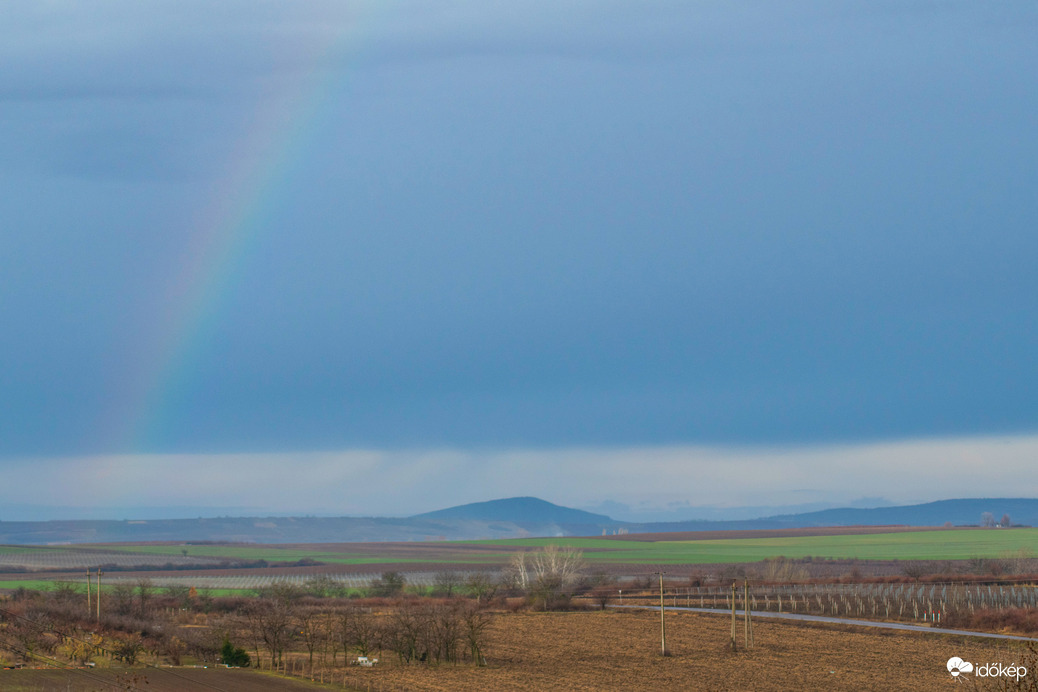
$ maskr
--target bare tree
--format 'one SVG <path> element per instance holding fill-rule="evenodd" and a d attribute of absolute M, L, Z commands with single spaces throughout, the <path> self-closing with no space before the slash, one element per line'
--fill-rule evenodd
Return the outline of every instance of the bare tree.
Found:
<path fill-rule="evenodd" d="M 470 601 L 454 600 L 447 603 L 423 603 L 412 601 L 405 603 L 393 613 L 389 620 L 388 640 L 391 649 L 397 653 L 401 662 L 426 662 L 430 660 L 457 663 L 460 659 L 460 650 L 463 643 L 469 644 L 470 649 L 478 653 L 483 645 L 483 631 L 488 618 L 481 615 L 483 609 Z"/>
<path fill-rule="evenodd" d="M 152 596 L 154 592 L 154 587 L 152 581 L 146 577 L 138 580 L 137 584 L 138 604 L 138 614 L 142 619 L 147 616 Z"/>
<path fill-rule="evenodd" d="M 925 575 L 929 573 L 928 564 L 922 561 L 908 561 L 903 563 L 901 569 L 902 574 L 916 582 Z"/>
<path fill-rule="evenodd" d="M 387 632 L 389 648 L 396 652 L 401 662 L 410 662 L 414 660 L 424 660 L 425 652 L 419 651 L 423 642 L 424 626 L 419 608 L 412 602 L 407 602 L 397 609 L 390 618 Z"/>
<path fill-rule="evenodd" d="M 171 585 L 164 588 L 165 596 L 173 600 L 178 608 L 186 608 L 190 602 L 190 588 L 183 585 Z"/>
<path fill-rule="evenodd" d="M 283 652 L 291 636 L 291 626 L 293 619 L 293 607 L 288 601 L 270 598 L 263 598 L 251 603 L 245 612 L 246 620 L 254 638 L 262 642 L 270 655 L 271 670 L 280 667 Z"/>
<path fill-rule="evenodd" d="M 283 603 L 290 603 L 296 601 L 305 595 L 305 591 L 298 586 L 286 580 L 276 580 L 265 586 L 260 587 L 255 590 L 256 595 L 262 599 L 267 599 L 277 601 Z"/>
<path fill-rule="evenodd" d="M 1000 527 L 1007 528 L 1011 526 L 1011 519 L 1007 512 L 1002 515 L 1000 523 Z"/>
<path fill-rule="evenodd" d="M 132 614 L 135 588 L 132 584 L 124 583 L 117 583 L 110 589 L 110 595 L 106 594 L 112 610 L 119 615 L 127 616 Z"/>
<path fill-rule="evenodd" d="M 496 581 L 490 574 L 482 570 L 471 575 L 466 582 L 466 586 L 470 594 L 475 598 L 477 602 L 482 602 L 492 599 L 497 591 L 498 585 Z"/>
<path fill-rule="evenodd" d="M 445 661 L 456 663 L 458 659 L 458 646 L 462 638 L 462 630 L 463 626 L 461 614 L 462 608 L 461 602 L 455 601 L 449 604 L 430 606 L 426 607 L 427 615 L 424 619 L 428 629 L 427 640 L 430 645 L 426 648 L 437 661 Z"/>
<path fill-rule="evenodd" d="M 550 544 L 530 555 L 530 571 L 532 576 L 529 582 L 528 590 L 533 597 L 545 609 L 559 607 L 560 600 L 567 600 L 569 595 L 582 577 L 586 566 L 581 552 L 577 549 Z"/>
<path fill-rule="evenodd" d="M 222 641 L 222 635 L 214 629 L 206 628 L 190 628 L 182 631 L 186 651 L 203 663 L 218 662 L 220 654 Z M 258 644 L 257 647 L 257 662 L 258 660 Z"/>
<path fill-rule="evenodd" d="M 406 584 L 406 580 L 403 574 L 395 571 L 388 571 L 382 573 L 380 577 L 372 580 L 370 587 L 372 595 L 378 597 L 386 597 L 398 595 L 403 591 Z"/>
<path fill-rule="evenodd" d="M 1 634 L 17 643 L 17 646 L 9 647 L 20 653 L 24 661 L 29 662 L 34 660 L 38 651 L 51 648 L 47 646 L 47 639 L 45 633 L 51 630 L 53 626 L 48 615 L 45 610 L 35 607 L 30 607 L 22 614 L 8 619 L 6 626 L 0 630 Z"/>
<path fill-rule="evenodd" d="M 322 615 L 316 608 L 304 608 L 297 611 L 295 615 L 295 620 L 308 652 L 310 675 L 313 676 L 313 663 L 314 651 L 319 647 L 326 637 L 326 632 Z"/>
<path fill-rule="evenodd" d="M 340 613 L 337 627 L 336 636 L 344 654 L 344 658 L 348 659 L 350 650 L 355 648 L 361 656 L 367 656 L 381 643 L 382 633 L 380 625 L 373 614 L 366 610 L 355 606 L 349 606 Z"/>
<path fill-rule="evenodd" d="M 172 665 L 177 666 L 181 666 L 181 657 L 185 648 L 183 640 L 175 636 L 169 636 L 164 642 L 164 652 Z"/>
<path fill-rule="evenodd" d="M 348 658 L 349 652 L 353 645 L 353 635 L 352 631 L 353 623 L 353 616 L 357 609 L 354 607 L 348 607 L 338 613 L 336 621 L 333 626 L 332 635 L 336 648 L 333 652 L 333 666 L 335 662 L 335 655 L 338 649 L 342 649 L 344 657 L 344 663 L 348 663 Z"/>
<path fill-rule="evenodd" d="M 50 594 L 51 599 L 57 604 L 64 606 L 74 604 L 78 605 L 81 601 L 82 597 L 76 586 L 69 582 L 65 581 L 58 581 L 53 583 Z"/>
<path fill-rule="evenodd" d="M 144 644 L 140 634 L 135 634 L 128 638 L 119 640 L 115 645 L 113 654 L 126 663 L 131 666 L 135 664 L 139 655 L 144 649 Z"/>
<path fill-rule="evenodd" d="M 598 585 L 591 591 L 591 595 L 595 603 L 599 605 L 603 611 L 606 607 L 612 600 L 613 594 L 618 590 L 611 585 Z"/>
<path fill-rule="evenodd" d="M 510 560 L 507 570 L 508 577 L 519 590 L 526 591 L 529 587 L 529 571 L 527 565 L 527 556 L 526 552 L 521 551 L 514 554 Z"/>
<path fill-rule="evenodd" d="M 983 512 L 981 516 L 980 525 L 983 527 L 995 527 L 995 522 L 994 515 L 990 512 Z"/>
<path fill-rule="evenodd" d="M 462 584 L 462 580 L 458 573 L 452 570 L 445 570 L 436 574 L 434 583 L 433 594 L 440 595 L 450 598 L 454 595 L 454 592 L 458 590 Z"/>
<path fill-rule="evenodd" d="M 345 597 L 347 594 L 347 590 L 343 582 L 334 579 L 327 575 L 320 575 L 307 581 L 304 587 L 305 591 L 310 595 L 317 598 L 338 597 Z"/>
<path fill-rule="evenodd" d="M 467 603 L 462 611 L 463 631 L 473 663 L 478 666 L 485 665 L 485 658 L 483 654 L 486 636 L 485 632 L 491 621 L 492 615 L 478 603 Z"/>
<path fill-rule="evenodd" d="M 570 588 L 581 578 L 586 567 L 581 551 L 575 548 L 561 547 L 555 544 L 550 544 L 531 555 L 531 566 L 536 580 L 554 579 L 560 582 L 562 588 Z"/>
<path fill-rule="evenodd" d="M 760 577 L 763 581 L 772 582 L 784 583 L 808 579 L 809 574 L 805 568 L 786 557 L 781 556 L 774 558 L 766 559 L 761 570 Z"/>

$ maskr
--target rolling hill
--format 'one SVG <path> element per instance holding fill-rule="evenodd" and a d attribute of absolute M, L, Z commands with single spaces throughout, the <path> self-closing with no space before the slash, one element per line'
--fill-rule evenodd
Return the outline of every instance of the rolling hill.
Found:
<path fill-rule="evenodd" d="M 608 516 L 565 507 L 532 497 L 516 497 L 468 504 L 416 515 L 411 519 L 460 520 L 507 521 L 518 523 L 549 523 L 587 525 L 615 524 L 619 523 Z"/>
<path fill-rule="evenodd" d="M 1038 498 L 955 499 L 908 506 L 869 509 L 845 508 L 736 521 L 693 521 L 654 523 L 632 523 L 617 521 L 608 516 L 560 506 L 534 497 L 518 497 L 462 505 L 404 518 L 354 517 L 225 517 L 221 518 L 111 521 L 89 520 L 51 521 L 0 521 L 0 544 L 31 544 L 178 541 L 292 543 L 461 540 L 539 536 L 591 536 L 623 530 L 629 533 L 658 533 L 683 531 L 773 529 L 830 526 L 911 525 L 916 526 L 979 525 L 982 513 L 991 513 L 997 522 L 1007 513 L 1015 525 L 1038 525 Z"/>

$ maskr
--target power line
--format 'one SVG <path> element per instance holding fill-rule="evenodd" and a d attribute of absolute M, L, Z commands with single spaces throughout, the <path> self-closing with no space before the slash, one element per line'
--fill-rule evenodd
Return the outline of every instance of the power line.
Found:
<path fill-rule="evenodd" d="M 25 649 L 21 649 L 7 642 L 0 642 L 1 645 L 8 650 L 24 658 L 32 657 L 33 659 L 56 668 L 78 674 L 107 686 L 112 684 L 110 680 L 85 670 L 71 666 L 62 662 Z"/>

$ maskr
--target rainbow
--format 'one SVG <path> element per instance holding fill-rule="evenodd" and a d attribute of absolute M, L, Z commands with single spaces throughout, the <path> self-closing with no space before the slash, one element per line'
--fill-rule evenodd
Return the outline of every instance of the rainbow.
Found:
<path fill-rule="evenodd" d="M 271 210 L 278 204 L 282 189 L 312 146 L 323 106 L 344 81 L 343 72 L 336 67 L 356 58 L 362 41 L 358 29 L 372 18 L 355 16 L 308 48 L 311 69 L 283 92 L 264 95 L 238 142 L 209 198 L 201 204 L 190 227 L 190 239 L 180 263 L 162 295 L 135 361 L 126 365 L 115 402 L 108 414 L 112 419 L 101 425 L 102 445 L 110 451 L 129 453 L 146 451 L 149 443 L 173 417 L 177 393 L 190 384 L 192 371 L 203 352 L 204 337 L 219 320 L 244 269 L 249 250 L 262 239 Z"/>

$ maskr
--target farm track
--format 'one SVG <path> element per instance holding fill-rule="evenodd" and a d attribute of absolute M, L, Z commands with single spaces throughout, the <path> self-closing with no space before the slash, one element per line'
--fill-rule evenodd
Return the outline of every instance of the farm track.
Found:
<path fill-rule="evenodd" d="M 985 638 L 1016 641 L 1038 642 L 1037 638 L 999 633 L 959 630 L 891 622 L 841 618 L 835 617 L 793 613 L 782 613 L 750 610 L 751 618 L 761 618 L 863 627 L 915 632 Z M 667 611 L 672 611 L 730 615 L 731 610 L 678 606 L 666 606 Z M 606 607 L 615 608 L 649 610 L 659 613 L 659 606 L 641 605 L 614 605 Z M 739 627 L 743 626 L 744 610 L 739 609 L 735 611 Z"/>

